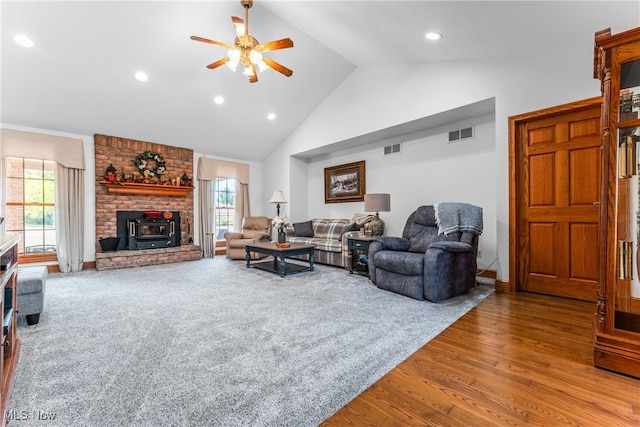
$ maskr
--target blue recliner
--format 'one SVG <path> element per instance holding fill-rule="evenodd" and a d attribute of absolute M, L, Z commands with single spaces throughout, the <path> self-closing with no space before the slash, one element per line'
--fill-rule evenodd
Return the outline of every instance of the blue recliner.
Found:
<path fill-rule="evenodd" d="M 422 206 L 410 215 L 403 230 L 402 237 L 376 237 L 369 247 L 369 271 L 371 280 L 380 288 L 417 299 L 438 302 L 465 293 L 476 284 L 477 256 L 478 238 L 482 231 L 482 208 L 462 203 L 441 203 L 433 206 Z"/>

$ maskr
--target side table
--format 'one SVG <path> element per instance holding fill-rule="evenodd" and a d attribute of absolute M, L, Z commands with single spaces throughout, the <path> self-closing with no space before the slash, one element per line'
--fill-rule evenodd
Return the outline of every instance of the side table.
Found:
<path fill-rule="evenodd" d="M 350 274 L 357 273 L 369 277 L 368 260 L 369 245 L 373 241 L 373 237 L 369 236 L 355 236 L 347 238 L 348 252 L 348 261 Z M 361 261 L 361 254 L 365 254 L 366 257 L 366 261 Z"/>

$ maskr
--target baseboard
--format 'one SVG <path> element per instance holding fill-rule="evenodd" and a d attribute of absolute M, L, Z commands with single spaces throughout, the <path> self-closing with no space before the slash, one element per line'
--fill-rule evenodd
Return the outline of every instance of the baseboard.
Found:
<path fill-rule="evenodd" d="M 496 280 L 495 284 L 495 288 L 496 292 L 512 292 L 509 282 L 498 280 Z"/>
<path fill-rule="evenodd" d="M 476 276 L 478 277 L 482 277 L 486 278 L 495 279 L 497 278 L 497 272 L 493 270 L 481 269 L 483 270 L 477 269 Z"/>
<path fill-rule="evenodd" d="M 46 265 L 49 274 L 50 273 L 56 273 L 60 272 L 59 265 L 57 264 Z M 91 269 L 95 269 L 96 268 L 96 264 L 95 260 L 90 262 L 84 262 L 83 265 L 83 270 Z"/>

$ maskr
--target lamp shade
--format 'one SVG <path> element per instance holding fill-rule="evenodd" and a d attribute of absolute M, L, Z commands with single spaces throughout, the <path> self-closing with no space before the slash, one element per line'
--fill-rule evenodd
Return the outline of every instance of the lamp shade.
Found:
<path fill-rule="evenodd" d="M 365 194 L 364 199 L 364 208 L 365 212 L 390 212 L 390 194 L 384 193 L 373 193 L 371 194 Z"/>
<path fill-rule="evenodd" d="M 287 201 L 285 198 L 282 190 L 275 190 L 272 197 L 269 201 L 269 203 L 279 203 L 277 204 L 283 203 L 287 203 Z"/>

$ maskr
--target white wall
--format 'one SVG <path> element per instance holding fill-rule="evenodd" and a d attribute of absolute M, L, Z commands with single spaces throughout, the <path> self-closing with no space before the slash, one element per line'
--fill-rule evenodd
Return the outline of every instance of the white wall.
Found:
<path fill-rule="evenodd" d="M 495 223 L 490 225 L 485 221 L 485 226 L 496 231 L 496 244 L 497 262 L 491 267 L 497 271 L 499 280 L 508 281 L 509 244 L 508 155 L 508 120 L 510 116 L 600 95 L 600 83 L 592 77 L 593 55 L 593 34 L 586 34 L 584 43 L 565 55 L 539 58 L 516 58 L 493 60 L 463 61 L 448 63 L 363 67 L 358 68 L 326 99 L 324 103 L 263 162 L 263 176 L 264 188 L 282 188 L 290 198 L 291 213 L 294 218 L 319 216 L 311 210 L 320 208 L 311 198 L 300 197 L 300 181 L 308 178 L 296 168 L 285 168 L 289 163 L 289 156 L 326 145 L 335 143 L 410 121 L 495 97 L 495 155 L 485 160 L 492 162 L 494 182 L 485 182 L 490 187 L 477 202 L 489 213 L 495 211 Z M 386 217 L 390 230 L 396 231 L 402 226 L 394 211 Z M 392 204 L 401 206 L 414 204 L 403 199 L 404 195 L 392 196 Z M 374 179 L 367 191 L 384 191 L 383 185 Z M 316 182 L 320 171 L 309 171 L 308 180 Z M 322 213 L 332 213 L 331 209 L 342 208 L 326 208 Z M 634 27 L 631 23 L 619 30 Z M 456 188 L 452 181 L 447 187 Z"/>
<path fill-rule="evenodd" d="M 309 218 L 292 216 L 292 220 L 299 221 L 311 218 L 351 218 L 353 213 L 364 213 L 364 202 L 324 204 L 324 168 L 341 164 L 362 160 L 366 161 L 366 193 L 391 193 L 391 212 L 379 213 L 385 222 L 385 235 L 401 236 L 407 217 L 419 206 L 449 201 L 470 203 L 483 207 L 485 228 L 479 243 L 483 258 L 479 259 L 479 267 L 487 267 L 496 257 L 495 166 L 495 128 L 493 115 L 485 115 L 431 129 L 400 140 L 402 145 L 400 153 L 384 156 L 383 147 L 392 143 L 398 143 L 398 139 L 383 141 L 365 147 L 343 150 L 308 162 L 307 176 L 308 210 L 311 214 Z M 448 144 L 448 131 L 473 126 L 475 137 Z"/>

